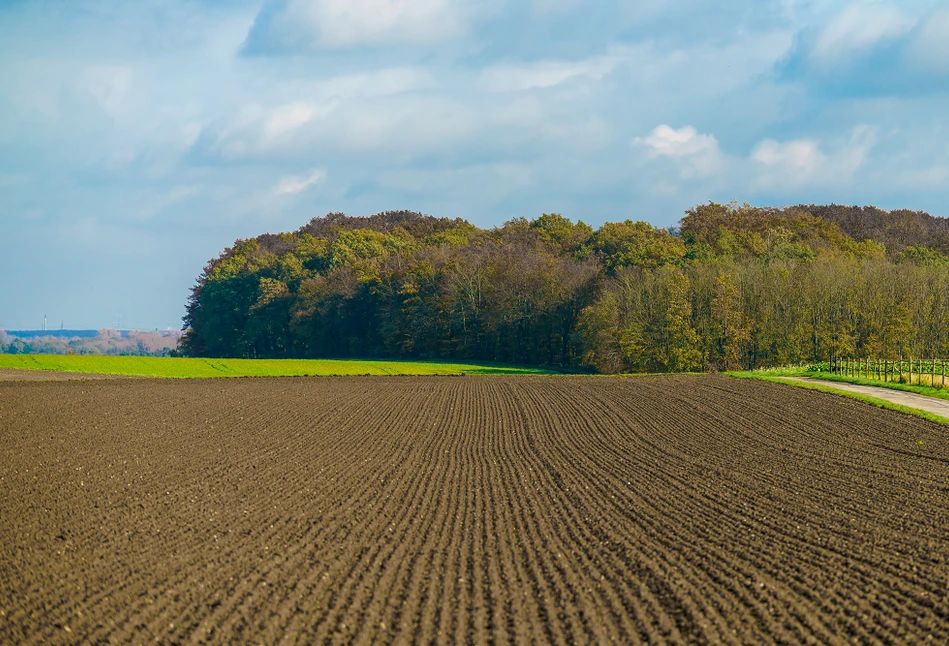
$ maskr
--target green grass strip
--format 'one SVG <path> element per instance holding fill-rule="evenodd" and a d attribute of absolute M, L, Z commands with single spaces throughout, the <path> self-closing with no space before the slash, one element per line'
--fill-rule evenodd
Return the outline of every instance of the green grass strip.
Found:
<path fill-rule="evenodd" d="M 885 388 L 915 393 L 932 397 L 949 400 L 949 387 L 943 388 L 921 385 L 871 379 L 860 377 L 852 377 L 822 372 L 807 372 L 800 375 L 788 375 L 792 376 L 802 376 L 829 381 L 859 385 Z"/>
<path fill-rule="evenodd" d="M 489 363 L 465 363 L 430 361 L 323 359 L 304 360 L 290 359 L 222 359 L 40 354 L 21 355 L 3 354 L 0 358 L 0 368 L 42 370 L 166 378 L 195 378 L 273 376 L 419 375 L 542 375 L 559 373 L 539 368 Z"/>
<path fill-rule="evenodd" d="M 723 374 L 736 378 L 755 379 L 763 381 L 834 394 L 859 400 L 877 407 L 913 415 L 938 423 L 949 424 L 949 419 L 929 412 L 898 404 L 882 399 L 858 393 L 820 384 L 789 380 L 781 377 L 767 374 L 763 372 L 757 371 L 753 372 L 728 372 Z M 860 385 L 877 385 L 878 382 Z M 823 379 L 823 375 L 814 377 Z"/>
<path fill-rule="evenodd" d="M 782 366 L 778 367 L 757 369 L 753 371 L 732 371 L 724 373 L 734 376 L 742 375 L 753 376 L 759 376 L 757 375 L 772 377 L 788 376 L 795 377 L 816 377 L 817 373 L 806 366 Z"/>

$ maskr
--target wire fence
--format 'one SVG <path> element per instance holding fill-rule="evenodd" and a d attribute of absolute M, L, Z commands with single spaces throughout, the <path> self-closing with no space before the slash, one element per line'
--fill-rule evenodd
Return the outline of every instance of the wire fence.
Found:
<path fill-rule="evenodd" d="M 829 371 L 833 374 L 848 377 L 942 388 L 946 388 L 948 361 L 940 359 L 916 359 L 912 358 L 892 360 L 867 358 L 863 359 L 845 358 L 836 358 L 829 363 Z"/>

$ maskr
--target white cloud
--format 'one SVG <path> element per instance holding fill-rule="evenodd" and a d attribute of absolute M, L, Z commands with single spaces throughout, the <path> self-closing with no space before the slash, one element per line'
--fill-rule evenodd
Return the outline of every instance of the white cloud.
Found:
<path fill-rule="evenodd" d="M 902 36 L 912 29 L 916 23 L 915 19 L 904 14 L 898 5 L 883 3 L 855 3 L 848 6 L 829 23 L 818 36 L 810 55 L 816 63 L 827 66 L 838 65 L 842 59 L 848 59 L 871 48 L 881 41 Z"/>
<path fill-rule="evenodd" d="M 320 134 L 325 139 L 329 139 L 342 148 L 353 150 L 391 150 L 401 155 L 410 155 L 420 152 L 444 151 L 454 144 L 472 140 L 491 116 L 479 112 L 477 107 L 466 102 L 441 95 L 429 97 L 413 96 L 391 101 L 383 105 L 376 102 L 361 102 L 336 115 L 331 128 Z"/>
<path fill-rule="evenodd" d="M 273 193 L 277 195 L 291 195 L 300 193 L 314 184 L 324 181 L 327 175 L 325 171 L 321 169 L 314 169 L 307 174 L 302 176 L 288 176 L 281 179 L 273 188 Z"/>
<path fill-rule="evenodd" d="M 272 108 L 249 104 L 230 118 L 217 121 L 207 127 L 196 144 L 195 151 L 200 158 L 230 161 L 242 160 L 312 162 L 314 150 L 347 156 L 372 151 L 386 152 L 386 163 L 404 163 L 420 156 L 434 154 L 449 157 L 475 150 L 477 155 L 521 156 L 526 147 L 535 151 L 540 147 L 568 149 L 573 152 L 603 148 L 613 140 L 613 126 L 609 120 L 593 111 L 587 115 L 578 115 L 576 105 L 568 101 L 546 101 L 529 94 L 517 94 L 499 99 L 476 94 L 454 95 L 443 92 L 412 92 L 388 97 L 383 101 L 368 97 L 320 102 L 303 101 Z"/>
<path fill-rule="evenodd" d="M 567 14 L 580 8 L 585 4 L 585 0 L 534 0 L 531 4 L 532 14 L 542 17 L 561 16 L 559 15 Z"/>
<path fill-rule="evenodd" d="M 680 193 L 681 189 L 677 184 L 669 182 L 659 181 L 652 185 L 649 190 L 654 195 L 668 198 L 673 197 Z"/>
<path fill-rule="evenodd" d="M 927 69 L 938 73 L 945 74 L 949 73 L 949 8 L 932 13 L 922 25 L 917 36 L 910 45 L 910 54 L 913 59 Z"/>
<path fill-rule="evenodd" d="M 132 70 L 126 66 L 108 65 L 100 65 L 86 67 L 79 76 L 79 86 L 93 96 L 102 110 L 112 118 L 118 117 L 128 101 L 133 77 Z"/>
<path fill-rule="evenodd" d="M 501 199 L 522 190 L 530 188 L 536 181 L 536 169 L 526 164 L 503 162 L 487 164 L 475 164 L 459 168 L 451 168 L 427 170 L 415 169 L 403 169 L 388 171 L 380 174 L 380 184 L 385 187 L 426 196 L 451 194 L 460 185 L 477 186 L 483 198 L 494 200 Z"/>
<path fill-rule="evenodd" d="M 709 134 L 700 134 L 694 127 L 688 126 L 676 129 L 664 124 L 655 128 L 649 136 L 635 139 L 634 145 L 648 149 L 647 159 L 665 158 L 673 161 L 683 182 L 676 183 L 660 165 L 650 174 L 649 191 L 656 195 L 669 195 L 672 187 L 677 191 L 690 187 L 700 187 L 717 192 L 726 190 L 734 196 L 765 191 L 776 196 L 786 195 L 785 191 L 820 188 L 840 188 L 852 185 L 857 173 L 866 163 L 877 138 L 877 128 L 864 125 L 857 126 L 844 135 L 823 143 L 813 138 L 800 138 L 781 141 L 771 138 L 761 139 L 745 158 L 723 154 L 716 138 Z"/>
<path fill-rule="evenodd" d="M 383 97 L 413 91 L 431 89 L 437 85 L 430 72 L 418 67 L 389 67 L 385 68 L 329 77 L 307 84 L 300 88 L 303 91 L 311 90 L 317 96 L 336 99 Z"/>
<path fill-rule="evenodd" d="M 322 49 L 347 48 L 365 45 L 398 43 L 427 44 L 446 41 L 460 36 L 465 30 L 465 20 L 458 3 L 445 0 L 279 0 L 265 7 L 259 15 L 248 37 L 248 44 L 266 49 Z"/>
<path fill-rule="evenodd" d="M 865 125 L 860 125 L 853 129 L 847 139 L 839 144 L 833 153 L 825 154 L 816 140 L 808 139 L 798 139 L 781 142 L 771 139 L 763 139 L 753 149 L 750 156 L 755 168 L 756 186 L 762 188 L 782 188 L 808 185 L 821 186 L 842 186 L 849 183 L 857 171 L 866 162 L 870 149 L 876 144 L 876 129 Z"/>
<path fill-rule="evenodd" d="M 334 106 L 300 101 L 274 107 L 266 107 L 253 103 L 242 106 L 233 116 L 215 121 L 207 125 L 195 143 L 205 153 L 210 153 L 223 159 L 230 160 L 242 159 L 274 151 L 282 151 L 300 146 L 304 142 L 306 129 L 331 113 Z"/>
<path fill-rule="evenodd" d="M 574 62 L 560 61 L 546 61 L 524 64 L 503 64 L 487 68 L 479 75 L 478 88 L 490 92 L 507 92 L 556 86 L 570 79 L 582 76 L 598 80 L 602 78 L 628 57 L 623 54 L 617 53 Z"/>
<path fill-rule="evenodd" d="M 846 173 L 846 177 L 850 177 L 867 161 L 871 149 L 877 144 L 878 136 L 878 127 L 861 124 L 852 129 L 848 141 L 841 146 L 833 161 L 842 172 Z"/>
<path fill-rule="evenodd" d="M 810 174 L 816 171 L 823 162 L 825 158 L 818 148 L 817 142 L 810 140 L 794 140 L 783 143 L 770 139 L 765 139 L 757 144 L 752 153 L 752 159 L 768 167 L 782 167 L 796 172 Z"/>
<path fill-rule="evenodd" d="M 718 143 L 714 136 L 705 134 L 698 134 L 696 129 L 690 125 L 677 130 L 666 124 L 656 126 L 649 137 L 635 139 L 634 143 L 647 146 L 651 149 L 650 154 L 654 156 L 667 156 L 678 157 L 689 156 L 718 148 Z"/>
<path fill-rule="evenodd" d="M 916 190 L 937 190 L 946 186 L 949 182 L 949 164 L 938 165 L 927 168 L 921 168 L 901 169 L 896 173 L 896 177 L 902 186 L 909 187 Z"/>
<path fill-rule="evenodd" d="M 668 157 L 676 159 L 682 164 L 682 173 L 684 177 L 696 176 L 707 176 L 721 172 L 726 161 L 719 148 L 717 139 L 711 134 L 699 134 L 693 126 L 685 126 L 677 130 L 666 124 L 662 124 L 653 129 L 652 133 L 647 137 L 634 139 L 634 145 L 645 147 L 649 150 L 649 158 Z"/>
<path fill-rule="evenodd" d="M 376 141 L 375 133 L 385 129 L 386 137 L 395 135 L 401 119 L 414 120 L 415 115 L 433 111 L 433 105 L 445 103 L 438 98 L 422 100 L 412 98 L 436 85 L 430 73 L 413 67 L 396 67 L 322 78 L 275 81 L 264 86 L 255 93 L 272 101 L 269 105 L 253 102 L 246 103 L 231 113 L 206 122 L 195 142 L 201 154 L 214 156 L 229 160 L 244 159 L 261 155 L 296 155 L 319 143 L 352 141 L 357 148 L 370 147 L 358 142 Z"/>
<path fill-rule="evenodd" d="M 179 202 L 199 194 L 203 188 L 199 185 L 174 185 L 167 193 L 166 202 L 170 204 Z"/>
<path fill-rule="evenodd" d="M 263 136 L 266 141 L 272 141 L 286 134 L 296 130 L 319 115 L 321 111 L 317 106 L 301 102 L 295 102 L 272 110 L 263 123 Z"/>

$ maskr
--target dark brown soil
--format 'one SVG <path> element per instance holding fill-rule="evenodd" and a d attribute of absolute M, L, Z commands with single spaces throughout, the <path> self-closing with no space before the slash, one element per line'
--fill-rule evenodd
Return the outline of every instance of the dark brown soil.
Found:
<path fill-rule="evenodd" d="M 834 396 L 766 383 L 709 376 L 654 378 L 359 378 L 79 381 L 0 384 L 0 643 L 76 642 L 355 643 L 374 642 L 453 643 L 907 643 L 949 643 L 949 434 L 944 426 Z"/>
<path fill-rule="evenodd" d="M 90 373 L 67 372 L 48 370 L 14 369 L 8 368 L 0 368 L 0 382 L 9 381 L 51 381 L 84 380 L 120 379 L 141 378 L 139 377 L 127 375 L 113 375 Z"/>

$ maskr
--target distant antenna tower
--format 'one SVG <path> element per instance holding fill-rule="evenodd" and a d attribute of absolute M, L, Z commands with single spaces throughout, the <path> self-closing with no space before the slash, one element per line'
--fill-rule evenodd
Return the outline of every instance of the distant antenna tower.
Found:
<path fill-rule="evenodd" d="M 64 329 L 64 319 L 61 319 L 61 333 Z"/>
<path fill-rule="evenodd" d="M 47 317 L 44 313 L 43 330 L 43 331 L 47 331 Z"/>

